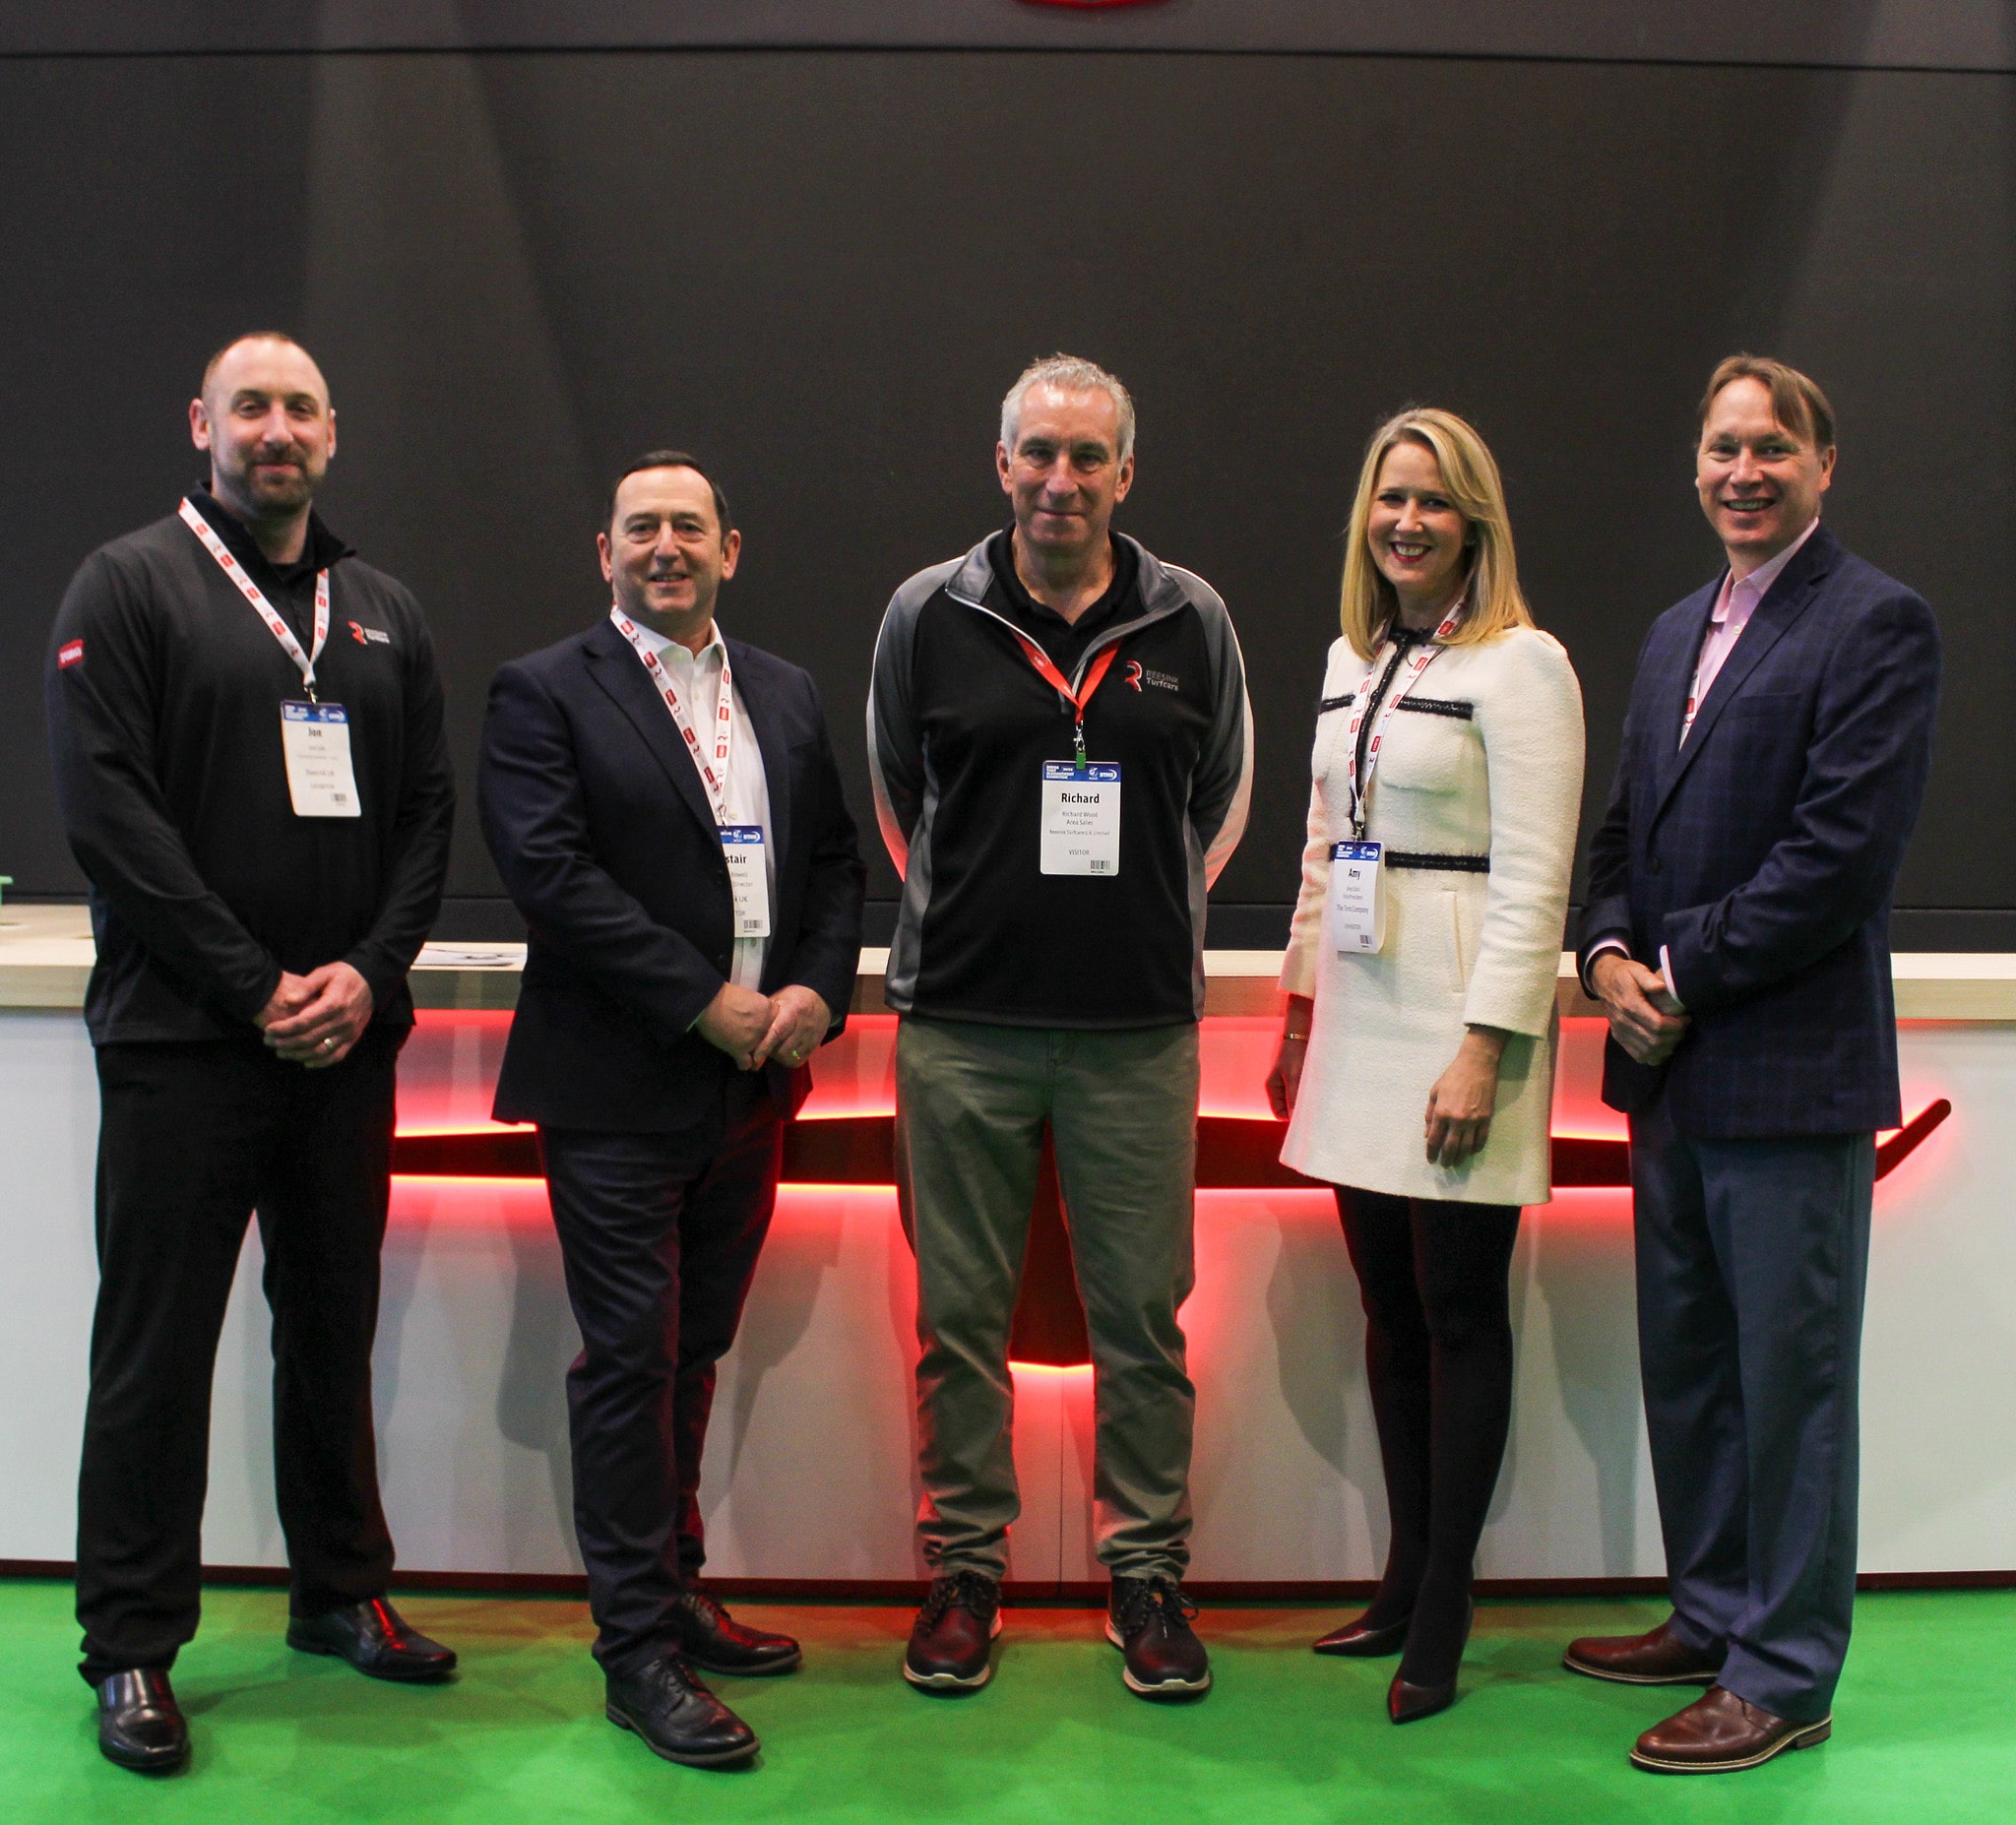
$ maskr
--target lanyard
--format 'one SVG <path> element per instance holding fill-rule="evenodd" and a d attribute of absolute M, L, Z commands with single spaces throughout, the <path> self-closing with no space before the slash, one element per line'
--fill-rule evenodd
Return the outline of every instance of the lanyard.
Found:
<path fill-rule="evenodd" d="M 300 671 L 310 702 L 317 702 L 314 665 L 326 643 L 330 620 L 329 571 L 325 568 L 316 575 L 312 653 L 304 653 L 295 635 L 189 499 L 184 496 L 178 514 L 261 616 L 282 647 Z"/>
<path fill-rule="evenodd" d="M 1354 709 L 1347 729 L 1350 746 L 1348 757 L 1351 820 L 1354 839 L 1364 841 L 1367 824 L 1367 797 L 1387 724 L 1399 704 L 1441 650 L 1439 644 L 1455 630 L 1464 606 L 1464 598 L 1459 598 L 1428 641 L 1421 643 L 1411 657 L 1403 659 L 1399 650 L 1375 691 L 1373 687 L 1379 661 L 1376 652 L 1354 698 Z M 1361 745 L 1357 736 L 1368 716 L 1373 716 L 1368 741 Z"/>
<path fill-rule="evenodd" d="M 613 602 L 609 616 L 645 666 L 681 734 L 705 785 L 718 824 L 727 825 L 726 793 L 732 743 L 732 677 L 727 654 L 724 644 L 712 765 L 704 751 L 668 672 L 636 626 Z"/>
<path fill-rule="evenodd" d="M 1107 648 L 1092 662 L 1081 691 L 1075 692 L 1049 658 L 1034 640 L 1020 629 L 1011 627 L 1010 631 L 1014 633 L 1038 673 L 1066 699 L 1076 714 L 1074 737 L 1077 766 L 1087 765 L 1084 721 L 1085 711 L 1117 655 L 1117 644 Z"/>

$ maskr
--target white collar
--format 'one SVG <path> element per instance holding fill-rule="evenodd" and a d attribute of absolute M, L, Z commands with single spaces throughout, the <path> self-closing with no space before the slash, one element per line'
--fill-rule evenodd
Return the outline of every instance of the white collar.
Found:
<path fill-rule="evenodd" d="M 669 654 L 674 663 L 690 668 L 716 655 L 726 656 L 718 618 L 710 623 L 710 640 L 696 654 L 679 642 L 662 634 L 641 620 L 631 617 L 631 623 L 656 656 L 662 660 Z"/>

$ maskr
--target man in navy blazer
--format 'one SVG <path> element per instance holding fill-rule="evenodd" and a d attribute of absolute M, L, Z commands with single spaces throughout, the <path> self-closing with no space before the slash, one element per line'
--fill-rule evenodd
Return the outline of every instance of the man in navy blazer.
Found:
<path fill-rule="evenodd" d="M 801 668 L 719 633 L 714 603 L 741 548 L 724 497 L 688 455 L 659 450 L 619 476 L 598 545 L 614 605 L 597 627 L 501 668 L 492 683 L 478 778 L 482 829 L 501 877 L 529 926 L 529 954 L 493 1110 L 498 1120 L 535 1122 L 583 1350 L 567 1376 L 577 1522 L 611 1719 L 666 1759 L 706 1767 L 747 1760 L 757 1737 L 693 1671 L 787 1672 L 800 1662 L 797 1642 L 741 1625 L 694 1585 L 705 1554 L 696 1489 L 718 1362 L 732 1342 L 775 1202 L 784 1128 L 809 1089 L 805 1059 L 843 1025 L 857 969 L 864 873 L 813 681 Z"/>
<path fill-rule="evenodd" d="M 1922 598 L 1847 551 L 1817 518 L 1836 460 L 1833 411 L 1813 381 L 1777 361 L 1735 355 L 1717 368 L 1702 404 L 1696 489 L 1727 553 L 1724 577 L 1662 615 L 1643 644 L 1609 808 L 1592 843 L 1581 972 L 1609 1016 L 1604 1099 L 1630 1115 L 1642 1375 L 1673 1614 L 1647 1636 L 1577 1640 L 1564 1657 L 1571 1669 L 1632 1684 L 1707 1684 L 1707 1695 L 1639 1737 L 1632 1761 L 1657 1772 L 1739 1769 L 1825 1739 L 1852 1620 L 1858 1511 L 1858 1371 L 1877 1131 L 1901 1122 L 1888 929 L 1890 894 L 1925 790 L 1940 668 L 1938 629 Z"/>

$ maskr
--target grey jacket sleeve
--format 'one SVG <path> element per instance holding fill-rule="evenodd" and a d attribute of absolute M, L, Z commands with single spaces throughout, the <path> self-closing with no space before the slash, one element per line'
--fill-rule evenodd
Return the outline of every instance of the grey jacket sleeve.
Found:
<path fill-rule="evenodd" d="M 896 592 L 885 613 L 876 642 L 866 713 L 866 738 L 871 781 L 880 835 L 900 876 L 907 872 L 911 841 L 924 804 L 925 769 L 922 732 L 915 715 L 913 688 L 913 661 L 918 618 L 925 603 L 957 567 L 957 561 L 916 573 Z"/>
<path fill-rule="evenodd" d="M 1206 887 L 1214 884 L 1244 834 L 1249 810 L 1253 769 L 1252 722 L 1242 657 L 1229 615 L 1216 592 L 1192 573 L 1167 567 L 1182 579 L 1199 612 L 1209 653 L 1214 707 L 1212 724 L 1192 778 L 1189 815 L 1204 864 Z"/>

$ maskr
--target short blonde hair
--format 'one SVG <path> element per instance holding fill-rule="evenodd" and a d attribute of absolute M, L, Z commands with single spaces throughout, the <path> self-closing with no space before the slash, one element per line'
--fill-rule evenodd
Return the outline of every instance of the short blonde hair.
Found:
<path fill-rule="evenodd" d="M 1514 627 L 1535 625 L 1518 584 L 1514 549 L 1499 468 L 1480 433 L 1459 415 L 1433 408 L 1407 408 L 1380 426 L 1368 442 L 1348 531 L 1340 616 L 1343 635 L 1362 660 L 1377 653 L 1398 611 L 1397 594 L 1372 559 L 1368 538 L 1369 516 L 1384 459 L 1402 441 L 1421 445 L 1436 459 L 1445 492 L 1466 521 L 1469 552 L 1465 608 L 1448 645 L 1474 644 L 1489 640 Z"/>

